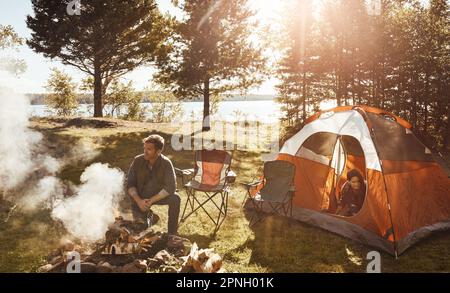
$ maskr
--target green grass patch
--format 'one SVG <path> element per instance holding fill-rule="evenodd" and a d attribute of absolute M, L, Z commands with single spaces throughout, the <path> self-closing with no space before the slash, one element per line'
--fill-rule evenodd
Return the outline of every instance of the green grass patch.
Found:
<path fill-rule="evenodd" d="M 200 211 L 190 217 L 180 226 L 179 233 L 202 247 L 211 247 L 223 256 L 225 270 L 232 272 L 365 272 L 368 261 L 366 257 L 371 248 L 318 228 L 292 220 L 273 216 L 252 228 L 248 226 L 250 212 L 243 210 L 241 205 L 245 195 L 245 190 L 235 183 L 230 194 L 228 216 L 214 239 L 211 236 L 213 225 L 207 216 Z M 84 169 L 94 162 L 102 162 L 126 172 L 133 158 L 142 152 L 141 139 L 151 133 L 159 133 L 165 138 L 167 143 L 164 152 L 173 162 L 175 166 L 182 168 L 192 168 L 194 151 L 174 151 L 170 144 L 172 130 L 169 124 L 142 124 L 103 129 L 67 127 L 45 121 L 34 121 L 33 127 L 43 133 L 47 142 L 51 144 L 51 153 L 59 158 L 63 158 L 82 140 L 89 140 L 97 151 L 96 156 L 84 161 L 71 162 L 62 169 L 58 175 L 63 180 L 78 184 L 80 176 Z M 59 241 L 66 233 L 63 227 L 51 219 L 48 209 L 32 214 L 15 213 L 7 223 L 0 223 L 0 272 L 29 272 L 34 271 L 45 262 L 45 257 L 50 251 L 58 246 Z M 424 240 L 408 250 L 397 259 L 385 253 L 381 253 L 382 257 L 381 267 L 383 272 L 450 272 L 450 233 L 442 233 Z M 255 151 L 234 151 L 232 168 L 238 175 L 238 182 L 250 181 L 260 175 L 262 164 L 260 152 Z M 165 230 L 167 221 L 167 207 L 155 206 L 155 211 L 161 216 L 161 220 L 157 225 L 157 229 Z M 185 192 L 181 191 L 183 209 L 186 198 Z M 127 209 L 128 201 L 124 199 L 123 208 Z"/>

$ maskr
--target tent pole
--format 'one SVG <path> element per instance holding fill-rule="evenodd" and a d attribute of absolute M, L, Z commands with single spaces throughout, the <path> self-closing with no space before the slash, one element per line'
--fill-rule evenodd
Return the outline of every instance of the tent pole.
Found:
<path fill-rule="evenodd" d="M 322 197 L 322 205 L 323 207 L 323 202 L 325 197 L 326 187 L 327 179 L 325 179 Z M 339 139 L 339 134 L 337 134 L 333 149 L 333 153 L 334 155 L 334 150 Z M 335 183 L 335 171 L 333 171 L 333 178 L 332 187 L 334 187 Z M 333 158 L 333 154 L 329 162 L 328 166 L 331 170 L 332 167 L 331 166 Z M 330 208 L 330 202 L 328 205 L 328 212 Z M 330 193 L 330 195 L 332 191 L 331 189 Z M 335 193 L 335 197 L 336 199 L 336 195 Z M 335 190 L 336 192 L 336 189 Z"/>
<path fill-rule="evenodd" d="M 339 184 L 339 179 L 342 175 L 346 165 L 347 159 L 347 153 L 343 143 L 342 142 L 342 137 L 340 134 L 338 137 L 339 146 L 338 151 L 338 157 L 337 166 L 340 170 L 341 159 L 340 154 L 341 156 L 341 147 L 343 152 L 344 158 L 344 165 L 342 170 L 340 173 L 336 173 L 338 180 L 335 182 L 336 184 L 335 188 L 337 188 L 338 182 Z"/>

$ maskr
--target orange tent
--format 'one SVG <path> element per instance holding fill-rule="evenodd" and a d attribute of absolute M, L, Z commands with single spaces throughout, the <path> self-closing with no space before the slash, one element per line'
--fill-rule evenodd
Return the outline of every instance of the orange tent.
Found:
<path fill-rule="evenodd" d="M 418 140 L 411 130 L 411 124 L 391 113 L 378 109 L 365 106 L 345 106 L 318 113 L 308 119 L 304 127 L 285 142 L 280 151 L 277 159 L 292 162 L 296 167 L 295 183 L 296 191 L 293 203 L 293 217 L 371 246 L 382 249 L 396 256 L 421 239 L 436 231 L 450 229 L 450 179 L 444 170 L 434 159 L 432 152 Z M 366 180 L 366 195 L 361 209 L 354 216 L 344 217 L 335 214 L 339 191 L 346 179 L 347 171 L 357 168 Z"/>

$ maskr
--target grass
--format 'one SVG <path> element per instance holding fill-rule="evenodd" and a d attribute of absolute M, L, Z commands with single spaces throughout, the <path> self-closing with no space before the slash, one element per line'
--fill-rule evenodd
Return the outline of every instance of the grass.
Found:
<path fill-rule="evenodd" d="M 270 217 L 251 229 L 248 225 L 249 215 L 241 206 L 245 193 L 236 183 L 230 195 L 229 214 L 215 238 L 211 238 L 212 224 L 205 214 L 200 212 L 190 217 L 179 229 L 180 234 L 203 247 L 211 247 L 223 256 L 225 270 L 232 272 L 365 272 L 368 261 L 365 256 L 373 249 L 361 245 L 353 241 L 315 227 L 292 220 L 279 217 Z M 48 149 L 52 155 L 69 163 L 57 175 L 63 180 L 77 184 L 84 169 L 93 162 L 103 162 L 126 172 L 133 157 L 141 153 L 141 139 L 152 132 L 161 134 L 168 141 L 164 153 L 171 158 L 175 166 L 182 168 L 192 167 L 193 151 L 174 151 L 170 144 L 170 135 L 174 130 L 170 124 L 124 123 L 114 128 L 64 127 L 63 123 L 49 119 L 39 119 L 32 122 L 32 127 L 44 134 Z M 51 219 L 48 211 L 42 210 L 31 214 L 24 214 L 19 211 L 13 214 L 9 222 L 0 224 L 0 272 L 32 272 L 45 262 L 46 255 L 58 245 L 60 238 L 65 236 L 66 232 L 62 226 Z M 426 239 L 408 250 L 397 260 L 388 254 L 382 253 L 381 267 L 383 272 L 450 272 L 450 235 L 442 233 Z M 261 164 L 260 151 L 234 151 L 232 168 L 238 175 L 238 182 L 250 181 L 260 172 Z M 70 155 L 83 141 L 88 143 L 92 153 L 81 160 L 70 160 Z M 157 228 L 166 230 L 167 208 L 156 206 L 155 210 L 162 217 Z M 128 201 L 124 199 L 122 207 L 127 212 Z M 186 196 L 181 190 L 183 208 Z"/>

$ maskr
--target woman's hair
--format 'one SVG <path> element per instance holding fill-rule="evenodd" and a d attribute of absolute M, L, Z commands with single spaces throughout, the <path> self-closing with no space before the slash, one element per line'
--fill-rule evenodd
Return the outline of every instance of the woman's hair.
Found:
<path fill-rule="evenodd" d="M 349 181 L 354 177 L 358 177 L 358 180 L 359 178 L 361 184 L 364 184 L 364 179 L 360 172 L 356 169 L 350 169 L 352 170 L 348 171 L 347 176 L 347 180 Z"/>

